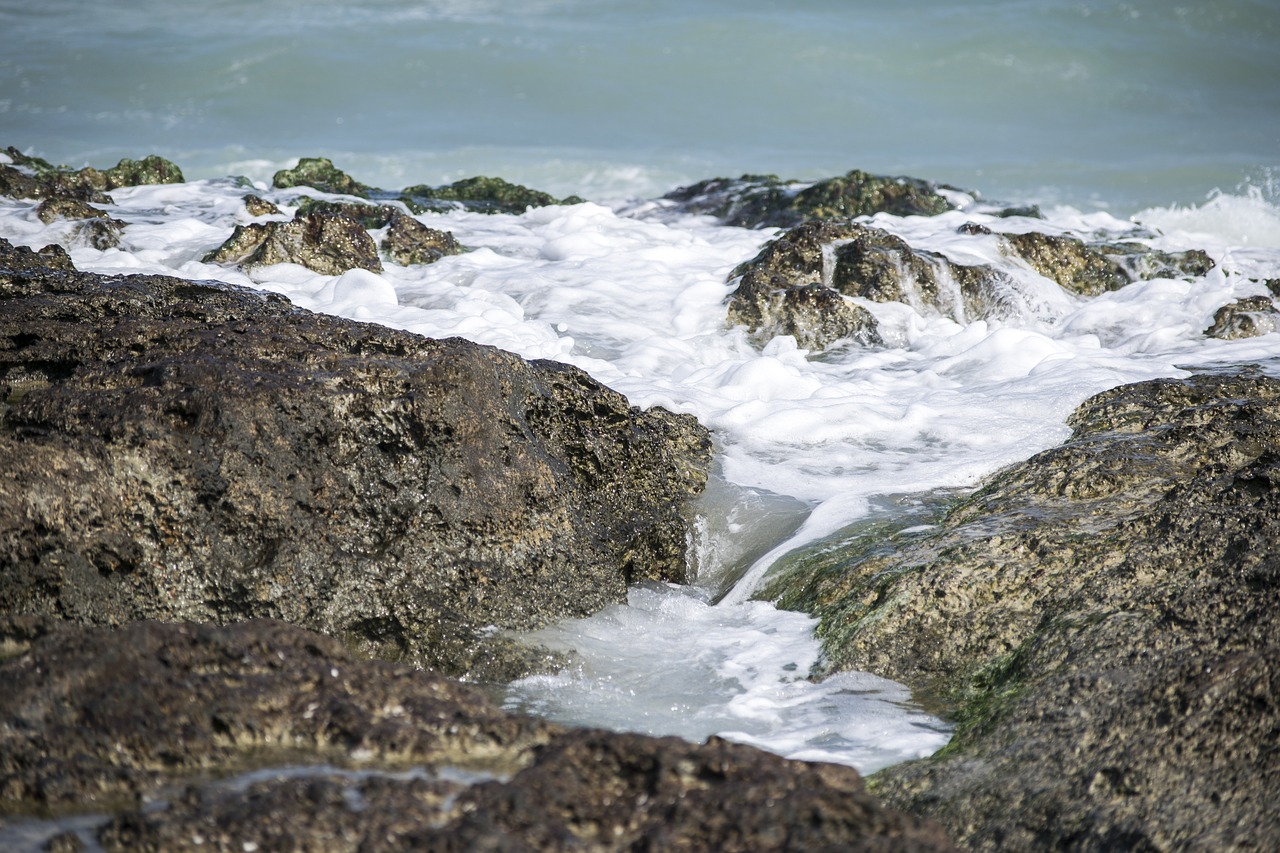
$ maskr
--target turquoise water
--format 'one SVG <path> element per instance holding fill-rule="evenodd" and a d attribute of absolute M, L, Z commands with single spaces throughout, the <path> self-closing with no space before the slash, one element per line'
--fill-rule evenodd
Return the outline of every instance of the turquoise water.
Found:
<path fill-rule="evenodd" d="M 1258 186 L 1273 199 L 1280 160 L 1280 3 L 1243 0 L 1195 4 L 1087 0 L 881 3 L 652 0 L 543 0 L 514 4 L 485 0 L 306 0 L 224 0 L 220 2 L 0 0 L 0 142 L 74 166 L 157 152 L 176 160 L 191 177 L 262 176 L 297 156 L 326 155 L 365 182 L 394 187 L 488 173 L 598 199 L 654 194 L 710 175 L 764 172 L 813 179 L 857 168 L 947 181 L 1007 200 L 1073 203 L 1123 213 L 1147 206 L 1200 203 L 1211 190 Z"/>

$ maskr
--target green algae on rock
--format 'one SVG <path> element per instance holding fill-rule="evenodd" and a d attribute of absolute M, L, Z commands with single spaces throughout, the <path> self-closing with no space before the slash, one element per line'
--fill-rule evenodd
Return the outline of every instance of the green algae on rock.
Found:
<path fill-rule="evenodd" d="M 305 213 L 300 211 L 292 221 L 255 222 L 236 226 L 231 236 L 222 245 L 203 256 L 204 263 L 234 264 L 245 270 L 280 263 L 296 263 L 322 275 L 338 275 L 356 268 L 379 272 L 382 268 L 375 243 L 361 224 L 345 215 L 320 211 Z"/>
<path fill-rule="evenodd" d="M 1070 441 L 1001 472 L 947 513 L 935 530 L 897 542 L 861 540 L 842 554 L 828 550 L 820 561 L 796 559 L 771 587 L 781 605 L 818 615 L 828 670 L 861 669 L 896 679 L 951 708 L 959 723 L 952 743 L 937 756 L 880 771 L 874 787 L 890 804 L 939 818 L 961 843 L 976 849 L 1269 849 L 1280 843 L 1280 818 L 1269 803 L 1280 778 L 1280 610 L 1280 380 L 1248 371 L 1139 383 L 1094 396 L 1074 413 Z"/>
<path fill-rule="evenodd" d="M 310 187 L 322 192 L 367 197 L 372 189 L 355 180 L 341 170 L 335 167 L 331 160 L 321 157 L 303 157 L 295 167 L 277 171 L 273 177 L 272 185 L 277 188 Z"/>
<path fill-rule="evenodd" d="M 400 198 L 413 212 L 440 211 L 462 208 L 477 212 L 519 214 L 524 213 L 528 208 L 581 203 L 582 199 L 575 196 L 559 199 L 547 193 L 509 182 L 497 177 L 476 176 L 440 186 L 414 185 L 401 190 Z"/>
<path fill-rule="evenodd" d="M 180 169 L 173 163 L 154 154 L 137 161 L 126 158 L 119 161 L 116 166 L 103 170 L 88 166 L 75 170 L 61 166 L 53 166 L 43 159 L 27 156 L 14 147 L 10 147 L 5 151 L 14 165 L 0 165 L 0 194 L 16 198 L 70 198 L 98 204 L 112 203 L 106 191 L 122 187 L 150 184 L 164 184 L 181 183 L 185 180 Z"/>

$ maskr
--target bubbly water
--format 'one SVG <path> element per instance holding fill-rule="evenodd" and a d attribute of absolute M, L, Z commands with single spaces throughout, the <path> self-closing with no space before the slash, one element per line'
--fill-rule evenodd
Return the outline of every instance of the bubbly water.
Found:
<path fill-rule="evenodd" d="M 188 184 L 114 190 L 110 214 L 129 223 L 119 247 L 101 251 L 76 242 L 73 222 L 40 223 L 33 202 L 0 199 L 0 237 L 34 247 L 63 242 L 79 268 L 102 273 L 161 273 L 283 292 L 299 306 L 439 337 L 450 335 L 579 366 L 639 404 L 692 413 L 715 434 L 717 467 L 691 545 L 696 585 L 636 587 L 626 605 L 540 631 L 531 639 L 573 652 L 568 670 L 512 684 L 507 704 L 564 720 L 701 739 L 714 732 L 794 756 L 849 763 L 866 770 L 933 751 L 947 741 L 946 725 L 913 707 L 903 687 L 858 673 L 814 683 L 805 678 L 820 655 L 811 619 L 751 598 L 777 556 L 867 519 L 903 515 L 938 490 L 967 489 L 991 472 L 1063 440 L 1066 416 L 1088 395 L 1124 383 L 1220 364 L 1277 361 L 1280 334 L 1229 342 L 1204 337 L 1217 309 L 1280 278 L 1280 210 L 1271 176 L 1280 158 L 1280 73 L 1275 3 L 929 2 L 898 4 L 543 0 L 515 5 L 479 0 L 171 3 L 0 2 L 0 142 L 73 166 L 161 152 L 184 168 Z M 950 181 L 1016 203 L 1041 202 L 1047 219 L 996 219 L 971 208 L 931 218 L 876 216 L 873 224 L 962 263 L 995 263 L 1009 274 L 1008 312 L 983 321 L 899 304 L 871 304 L 887 345 L 806 352 L 785 336 L 758 347 L 724 321 L 729 273 L 773 235 L 675 214 L 649 199 L 686 181 L 757 170 L 815 179 L 856 168 Z M 473 250 L 429 265 L 322 276 L 287 263 L 246 273 L 200 261 L 247 218 L 239 174 L 290 214 L 306 190 L 270 190 L 271 172 L 308 155 L 326 155 L 361 182 L 392 188 L 489 173 L 590 202 L 494 216 L 457 212 L 419 216 Z M 969 221 L 1000 231 L 1036 230 L 1210 252 L 1218 266 L 1203 280 L 1151 280 L 1081 300 L 1001 255 L 995 241 L 956 234 Z"/>

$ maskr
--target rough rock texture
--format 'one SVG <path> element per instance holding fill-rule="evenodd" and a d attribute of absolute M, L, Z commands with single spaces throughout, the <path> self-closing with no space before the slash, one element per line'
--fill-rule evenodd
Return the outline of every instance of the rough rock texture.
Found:
<path fill-rule="evenodd" d="M 281 211 L 275 204 L 255 194 L 246 194 L 244 198 L 246 210 L 251 216 L 258 217 L 273 215 L 280 215 Z"/>
<path fill-rule="evenodd" d="M 1213 324 L 1204 332 L 1207 336 L 1229 340 L 1253 337 L 1269 333 L 1280 329 L 1280 312 L 1272 298 L 1259 295 L 1238 300 L 1222 307 L 1215 312 Z"/>
<path fill-rule="evenodd" d="M 204 262 L 236 265 L 245 270 L 280 263 L 296 263 L 321 274 L 338 275 L 356 268 L 379 272 L 382 268 L 375 242 L 360 223 L 345 215 L 320 212 L 305 213 L 301 211 L 289 222 L 273 221 L 236 226 L 232 234 L 221 246 L 205 255 Z"/>
<path fill-rule="evenodd" d="M 700 747 L 680 740 L 564 728 L 542 721 L 503 713 L 478 690 L 407 666 L 359 659 L 329 638 L 266 619 L 225 627 L 134 622 L 115 631 L 28 620 L 0 621 L 0 635 L 11 657 L 0 663 L 0 786 L 7 811 L 83 811 L 116 814 L 91 833 L 106 850 L 602 850 L 801 850 L 953 851 L 938 826 L 885 808 L 864 792 L 861 778 L 851 768 L 800 763 L 714 738 Z M 74 850 L 74 836 L 62 835 L 52 845 Z"/>
<path fill-rule="evenodd" d="M 432 263 L 444 256 L 458 254 L 465 251 L 450 232 L 431 228 L 406 213 L 399 207 L 392 205 L 351 204 L 305 199 L 298 209 L 299 216 L 320 212 L 343 215 L 357 221 L 366 229 L 388 229 L 379 246 L 394 262 L 403 265 Z"/>
<path fill-rule="evenodd" d="M 277 171 L 273 177 L 273 186 L 277 188 L 290 188 L 300 186 L 307 186 L 324 192 L 367 197 L 370 192 L 369 187 L 355 180 L 340 170 L 328 158 L 301 158 L 297 167 Z"/>
<path fill-rule="evenodd" d="M 483 213 L 499 213 L 522 214 L 530 207 L 581 203 L 582 199 L 575 196 L 559 199 L 547 193 L 508 182 L 500 178 L 477 176 L 441 186 L 418 185 L 404 188 L 399 199 L 416 212 L 443 211 L 460 208 Z"/>
<path fill-rule="evenodd" d="M 959 264 L 938 253 L 913 248 L 905 240 L 878 227 L 845 221 L 808 221 L 789 229 L 765 245 L 759 254 L 730 273 L 741 280 L 729 300 L 728 323 L 746 325 L 759 341 L 785 334 L 795 336 L 802 346 L 819 350 L 843 339 L 866 345 L 881 342 L 872 314 L 844 297 L 908 304 L 918 312 L 939 314 L 962 323 L 978 319 L 1017 316 L 1027 310 L 1017 282 L 1018 268 Z M 1088 297 L 1142 279 L 1164 276 L 1200 276 L 1215 265 L 1204 252 L 1163 253 L 1135 243 L 1089 245 L 1076 238 L 1032 233 L 998 236 L 1006 253 L 1021 258 L 1029 267 L 1074 293 Z M 966 225 L 959 232 L 978 239 L 991 238 L 994 232 L 984 226 Z"/>
<path fill-rule="evenodd" d="M 64 167 L 56 167 L 41 159 L 25 155 L 14 147 L 5 150 L 14 165 L 0 165 L 0 194 L 18 198 L 72 198 L 94 203 L 111 203 L 111 198 L 105 192 L 120 187 L 148 184 L 182 183 L 184 179 L 180 169 L 171 162 L 153 154 L 140 161 L 122 158 L 116 166 L 102 171 L 89 166 L 75 171 Z"/>
<path fill-rule="evenodd" d="M 441 341 L 297 310 L 281 297 L 160 277 L 103 277 L 40 266 L 66 257 L 0 245 L 0 611 L 110 624 L 142 618 L 229 622 L 262 616 L 279 618 L 333 635 L 374 654 L 443 669 L 506 676 L 527 666 L 484 638 L 484 626 L 526 628 L 623 600 L 628 581 L 684 579 L 687 530 L 684 502 L 703 487 L 710 458 L 708 433 L 690 417 L 637 409 L 577 369 L 550 362 L 527 363 L 513 355 L 456 339 Z"/>
<path fill-rule="evenodd" d="M 844 220 L 883 212 L 895 215 L 935 215 L 955 208 L 938 190 L 938 185 L 915 178 L 871 175 L 859 170 L 852 170 L 845 175 L 811 183 L 780 179 L 772 175 L 745 175 L 737 179 L 715 178 L 678 189 L 662 197 L 687 213 L 713 215 L 727 224 L 745 227 L 792 227 L 806 220 Z"/>
<path fill-rule="evenodd" d="M 859 668 L 895 678 L 954 709 L 959 723 L 953 743 L 933 758 L 881 771 L 874 790 L 894 805 L 941 820 L 959 841 L 976 849 L 1055 850 L 1275 849 L 1280 846 L 1280 813 L 1273 807 L 1280 771 L 1280 380 L 1248 372 L 1133 384 L 1093 397 L 1074 413 L 1072 440 L 1000 473 L 948 514 L 934 534 L 860 550 L 808 554 L 783 567 L 772 591 L 792 590 L 780 603 L 819 614 L 830 669 Z"/>

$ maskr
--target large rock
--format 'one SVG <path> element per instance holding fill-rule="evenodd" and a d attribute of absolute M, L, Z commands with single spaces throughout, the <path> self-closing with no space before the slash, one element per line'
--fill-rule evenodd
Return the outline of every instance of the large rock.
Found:
<path fill-rule="evenodd" d="M 519 214 L 524 213 L 528 208 L 579 203 L 584 200 L 575 196 L 558 198 L 548 193 L 510 182 L 498 177 L 476 176 L 440 186 L 418 185 L 407 187 L 400 194 L 400 200 L 416 212 L 464 209 L 472 212 Z"/>
<path fill-rule="evenodd" d="M 953 710 L 959 722 L 953 743 L 935 757 L 880 772 L 874 790 L 899 807 L 939 818 L 960 842 L 978 850 L 1273 849 L 1280 847 L 1280 816 L 1272 802 L 1280 777 L 1280 395 L 1280 380 L 1245 372 L 1141 383 L 1095 396 L 1072 415 L 1072 440 L 994 476 L 981 490 L 952 509 L 930 535 L 864 541 L 852 549 L 819 548 L 782 566 L 767 594 L 820 616 L 828 669 L 864 669 L 900 680 Z"/>
<path fill-rule="evenodd" d="M 687 526 L 684 502 L 704 486 L 710 455 L 709 435 L 691 418 L 656 409 L 644 413 L 576 368 L 550 362 L 527 363 L 514 355 L 456 339 L 442 341 L 297 310 L 282 297 L 162 277 L 102 277 L 66 270 L 65 257 L 0 246 L 0 610 L 104 625 L 142 618 L 232 622 L 266 615 L 329 633 L 371 653 L 452 672 L 479 671 L 506 677 L 526 665 L 494 652 L 487 627 L 528 628 L 623 601 L 630 581 L 684 579 Z"/>
<path fill-rule="evenodd" d="M 403 665 L 361 659 L 330 638 L 267 619 L 226 626 L 133 623 L 115 630 L 0 617 L 0 645 L 9 657 L 0 666 L 0 789 L 8 812 L 103 814 L 102 822 L 84 831 L 106 850 L 356 851 L 361 850 L 802 850 L 953 851 L 937 825 L 888 809 L 864 792 L 862 780 L 852 768 L 796 762 L 714 738 L 705 744 L 564 727 L 502 712 L 478 689 Z M 68 832 L 50 839 L 53 849 L 83 849 Z"/>
<path fill-rule="evenodd" d="M 1057 283 L 1070 292 L 1085 296 L 1093 296 L 1118 289 L 1135 281 L 1157 278 L 1195 278 L 1207 274 L 1216 264 L 1201 250 L 1167 253 L 1133 242 L 1091 244 L 1072 236 L 1027 232 L 1001 235 L 1007 252 L 1025 261 L 1032 269 Z"/>
<path fill-rule="evenodd" d="M 295 263 L 324 275 L 338 275 L 356 268 L 380 273 L 382 268 L 376 245 L 361 223 L 346 215 L 322 211 L 308 212 L 299 211 L 292 221 L 255 222 L 236 226 L 231 236 L 220 246 L 203 256 L 204 263 L 232 264 L 247 270 L 280 263 Z"/>
<path fill-rule="evenodd" d="M 736 179 L 714 178 L 676 189 L 662 197 L 684 213 L 712 215 L 726 224 L 750 228 L 767 227 L 792 227 L 806 220 L 833 220 L 842 221 L 883 212 L 895 215 L 935 215 L 954 209 L 955 205 L 939 191 L 939 185 L 916 178 L 871 175 L 858 169 L 844 175 L 810 183 L 780 179 L 773 175 L 745 175 Z"/>
<path fill-rule="evenodd" d="M 173 163 L 157 155 L 151 155 L 140 160 L 122 159 L 113 167 L 103 170 L 87 166 L 78 170 L 55 166 L 42 159 L 25 155 L 16 148 L 10 147 L 5 151 L 13 165 L 0 165 L 0 194 L 18 198 L 69 198 L 96 203 L 110 203 L 111 199 L 105 192 L 116 188 L 146 184 L 182 183 L 184 178 L 180 169 Z"/>

